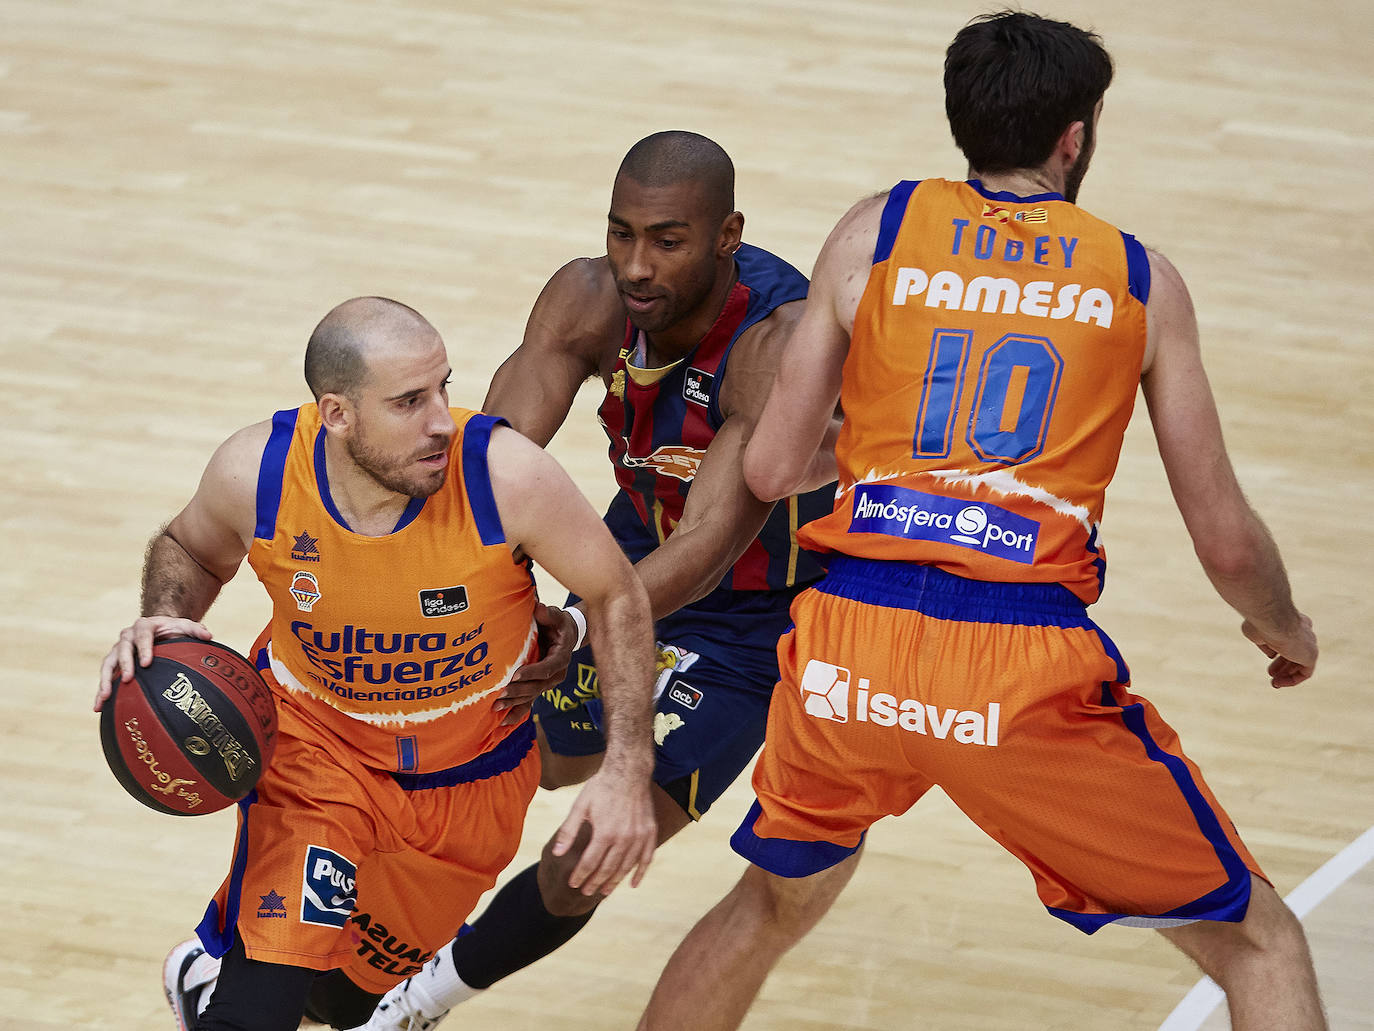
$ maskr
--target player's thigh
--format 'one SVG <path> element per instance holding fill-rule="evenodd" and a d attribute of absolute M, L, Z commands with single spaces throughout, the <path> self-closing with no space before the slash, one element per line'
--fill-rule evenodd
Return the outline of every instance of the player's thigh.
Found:
<path fill-rule="evenodd" d="M 1069 627 L 933 621 L 922 656 L 922 720 L 907 740 L 927 772 L 974 821 L 1027 865 L 1034 875 L 1041 900 L 1051 911 L 1086 930 L 1118 916 L 1147 918 L 1234 917 L 1249 897 L 1250 870 L 1259 871 L 1197 768 L 1183 752 L 1177 736 L 1148 701 L 1130 692 L 1125 666 L 1110 640 L 1092 625 Z"/>
<path fill-rule="evenodd" d="M 817 843 L 811 857 L 798 857 L 795 873 L 781 855 L 772 865 L 751 853 L 749 859 L 790 877 L 833 864 L 856 849 L 868 827 L 884 816 L 903 813 L 930 788 L 930 781 L 911 762 L 899 724 L 904 715 L 894 699 L 908 692 L 908 657 L 918 644 L 920 615 L 812 590 L 800 595 L 792 609 L 796 626 L 779 643 L 780 680 L 769 712 L 766 743 L 753 776 L 758 805 L 739 833 L 762 839 Z"/>

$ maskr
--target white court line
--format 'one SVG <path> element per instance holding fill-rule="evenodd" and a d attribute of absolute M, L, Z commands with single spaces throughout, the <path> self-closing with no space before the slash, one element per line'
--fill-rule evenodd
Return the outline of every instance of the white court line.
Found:
<path fill-rule="evenodd" d="M 1374 827 L 1372 827 L 1302 882 L 1284 901 L 1300 920 L 1374 858 Z M 1204 978 L 1190 990 L 1160 1027 L 1158 1031 L 1196 1031 L 1213 1011 L 1224 1001 L 1225 993 L 1209 978 Z"/>

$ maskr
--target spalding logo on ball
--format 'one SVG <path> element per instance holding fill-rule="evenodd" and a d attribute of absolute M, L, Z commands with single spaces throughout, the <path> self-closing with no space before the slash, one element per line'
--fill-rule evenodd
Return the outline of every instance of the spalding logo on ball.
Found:
<path fill-rule="evenodd" d="M 276 706 L 269 687 L 248 659 L 220 643 L 185 637 L 155 642 L 153 662 L 147 667 L 136 666 L 134 680 L 117 684 L 101 711 L 100 732 L 105 757 L 114 775 L 133 798 L 152 809 L 175 815 L 197 815 L 224 809 L 248 795 L 270 761 L 277 738 Z"/>

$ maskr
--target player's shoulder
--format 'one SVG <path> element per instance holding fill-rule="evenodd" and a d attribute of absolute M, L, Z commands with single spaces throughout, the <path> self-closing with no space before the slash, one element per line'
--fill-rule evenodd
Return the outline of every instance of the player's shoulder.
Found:
<path fill-rule="evenodd" d="M 550 278 L 541 294 L 540 301 L 549 300 L 560 304 L 577 305 L 590 305 L 593 310 L 618 307 L 618 296 L 613 275 L 607 256 L 597 257 L 579 257 L 571 260 L 559 268 Z"/>
<path fill-rule="evenodd" d="M 892 191 L 885 190 L 859 200 L 838 220 L 822 248 L 813 280 L 819 279 L 824 275 L 846 276 L 854 266 L 866 266 L 872 263 L 885 209 Z"/>
<path fill-rule="evenodd" d="M 212 459 L 212 464 L 237 468 L 246 464 L 256 469 L 270 440 L 276 423 L 274 419 L 266 419 L 242 428 L 230 435 L 217 449 Z"/>
<path fill-rule="evenodd" d="M 561 346 L 581 349 L 590 344 L 601 344 L 608 340 L 618 342 L 624 327 L 624 311 L 607 256 L 575 258 L 558 269 L 543 288 L 531 313 L 531 328 L 540 327 Z"/>

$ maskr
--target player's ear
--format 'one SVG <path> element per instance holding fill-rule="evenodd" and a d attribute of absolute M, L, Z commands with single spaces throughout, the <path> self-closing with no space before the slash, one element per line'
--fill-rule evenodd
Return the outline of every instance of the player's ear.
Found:
<path fill-rule="evenodd" d="M 343 394 L 327 392 L 321 395 L 317 403 L 323 425 L 327 432 L 346 435 L 353 426 L 355 419 L 355 412 L 351 401 Z"/>
<path fill-rule="evenodd" d="M 720 231 L 718 243 L 719 252 L 723 255 L 732 255 L 740 246 L 744 224 L 744 216 L 739 211 L 733 211 L 723 222 Z"/>
<path fill-rule="evenodd" d="M 1058 157 L 1066 168 L 1073 166 L 1082 151 L 1086 141 L 1086 124 L 1081 120 L 1076 120 L 1068 125 L 1061 134 L 1055 145 L 1054 156 Z"/>

